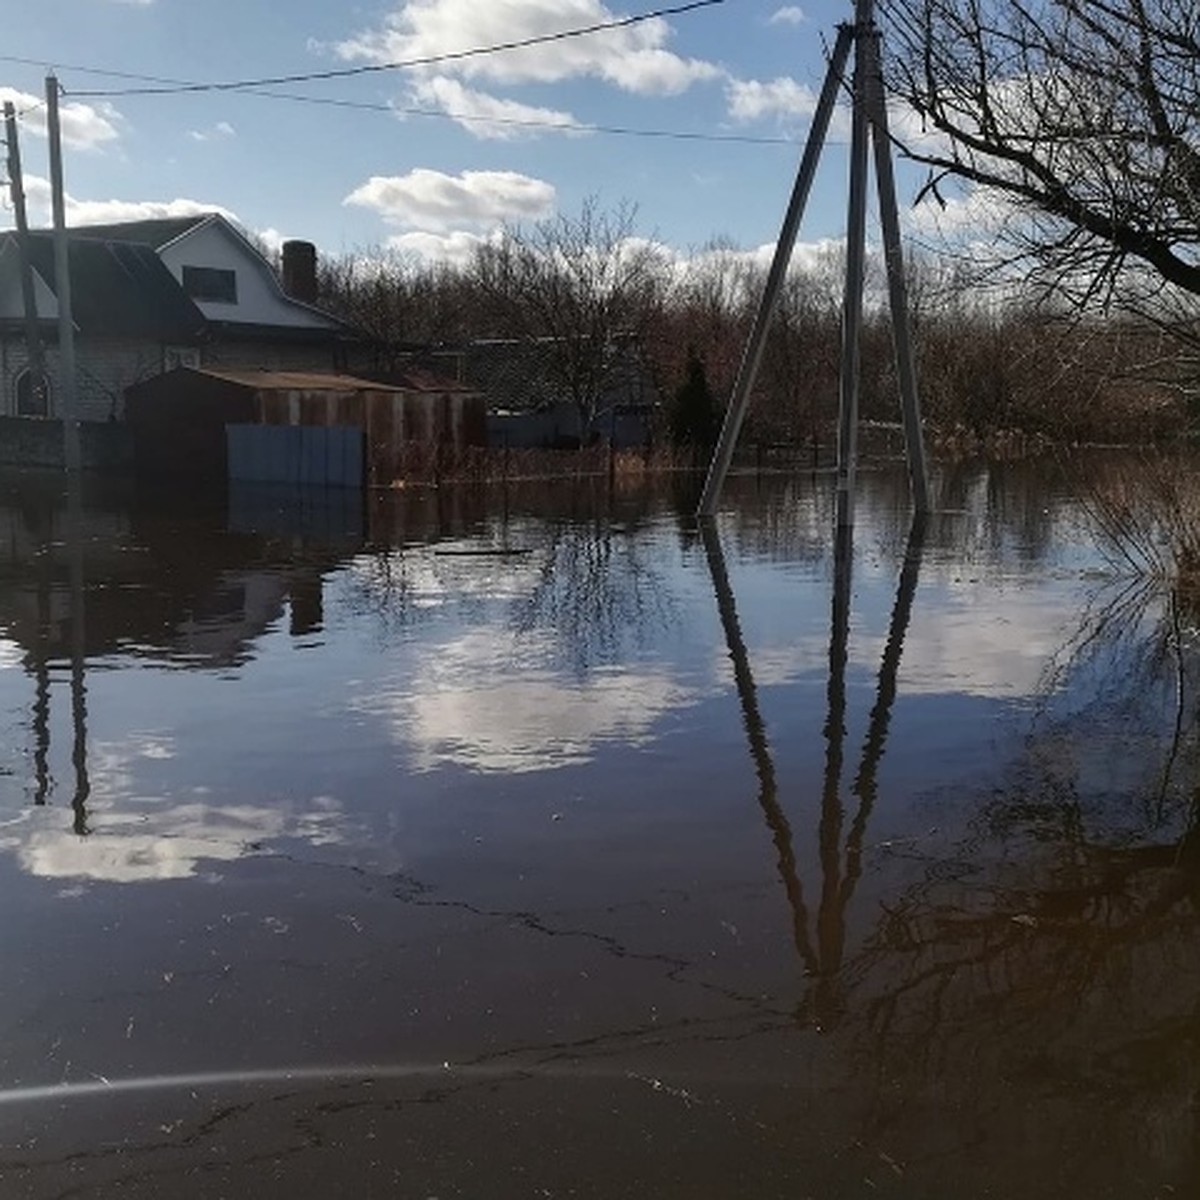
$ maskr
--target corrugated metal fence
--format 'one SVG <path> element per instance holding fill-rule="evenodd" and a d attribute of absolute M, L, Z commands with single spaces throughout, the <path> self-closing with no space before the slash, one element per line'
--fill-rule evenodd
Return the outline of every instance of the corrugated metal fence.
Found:
<path fill-rule="evenodd" d="M 231 481 L 324 486 L 362 489 L 364 483 L 365 432 L 360 428 L 344 426 L 302 426 L 231 424 L 225 427 L 228 447 L 228 473 Z"/>

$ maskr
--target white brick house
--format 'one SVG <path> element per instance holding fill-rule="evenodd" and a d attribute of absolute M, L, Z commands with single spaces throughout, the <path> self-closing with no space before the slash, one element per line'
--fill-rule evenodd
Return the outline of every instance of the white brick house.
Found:
<path fill-rule="evenodd" d="M 70 231 L 69 251 L 78 374 L 79 416 L 87 422 L 122 419 L 124 388 L 180 365 L 330 371 L 343 367 L 351 329 L 308 302 L 285 293 L 267 260 L 234 226 L 217 213 L 193 217 L 77 227 Z M 50 388 L 47 412 L 30 389 L 18 246 L 14 234 L 0 234 L 0 416 L 58 416 L 57 306 L 51 234 L 40 231 L 29 236 L 39 330 Z"/>

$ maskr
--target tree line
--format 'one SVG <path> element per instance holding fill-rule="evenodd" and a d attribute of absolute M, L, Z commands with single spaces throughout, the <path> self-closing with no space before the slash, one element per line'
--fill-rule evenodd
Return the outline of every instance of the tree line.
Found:
<path fill-rule="evenodd" d="M 320 304 L 362 329 L 368 342 L 366 370 L 383 379 L 420 365 L 448 374 L 462 369 L 458 350 L 483 340 L 509 343 L 518 373 L 526 361 L 538 364 L 505 388 L 506 404 L 534 409 L 553 398 L 571 403 L 582 439 L 603 428 L 611 407 L 627 396 L 631 371 L 656 402 L 655 438 L 704 448 L 715 439 L 765 281 L 766 264 L 719 239 L 683 259 L 637 233 L 631 205 L 605 211 L 589 200 L 578 214 L 505 230 L 480 246 L 467 263 L 436 262 L 386 251 L 323 261 L 319 273 Z M 1052 441 L 1122 441 L 1177 429 L 1186 418 L 1187 381 L 1172 335 L 1150 322 L 1125 314 L 1082 315 L 1029 289 L 982 290 L 974 274 L 943 257 L 914 250 L 909 259 L 910 298 L 923 408 L 934 435 L 980 442 L 1011 431 Z M 749 442 L 795 445 L 830 439 L 836 416 L 844 264 L 841 249 L 833 245 L 792 267 L 778 304 L 743 436 Z M 868 306 L 862 342 L 861 413 L 867 421 L 896 422 L 900 417 L 889 321 L 879 270 L 868 266 Z M 469 378 L 465 381 L 487 390 L 489 378 Z"/>
<path fill-rule="evenodd" d="M 1011 433 L 1059 441 L 1123 441 L 1179 431 L 1189 422 L 1197 393 L 1200 310 L 1200 0 L 879 0 L 888 95 L 910 119 L 900 123 L 899 152 L 929 171 L 920 199 L 943 207 L 984 195 L 994 220 L 985 240 L 909 248 L 908 262 L 920 390 L 927 420 L 937 433 L 970 441 Z M 368 333 L 374 371 L 387 375 L 440 349 L 489 340 L 539 348 L 540 379 L 529 379 L 522 402 L 569 401 L 585 438 L 611 407 L 632 362 L 660 400 L 661 436 L 702 445 L 714 437 L 762 290 L 766 266 L 720 238 L 682 258 L 639 232 L 633 205 L 605 209 L 593 198 L 576 214 L 504 230 L 480 243 L 469 262 L 450 265 L 383 253 L 324 263 L 320 276 L 322 302 Z M 841 252 L 835 246 L 794 266 L 780 300 L 748 418 L 746 437 L 762 442 L 799 442 L 828 435 L 836 410 L 843 275 Z M 889 321 L 880 280 L 870 278 L 862 352 L 861 411 L 866 420 L 893 421 L 899 417 Z"/>

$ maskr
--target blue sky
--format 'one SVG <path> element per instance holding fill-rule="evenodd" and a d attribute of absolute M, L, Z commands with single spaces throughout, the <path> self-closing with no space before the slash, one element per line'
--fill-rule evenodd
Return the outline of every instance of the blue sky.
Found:
<path fill-rule="evenodd" d="M 638 230 L 685 252 L 720 234 L 748 249 L 774 242 L 837 24 L 852 17 L 852 0 L 809 0 L 801 6 L 770 0 L 735 0 L 626 29 L 415 70 L 387 71 L 274 89 L 339 105 L 221 92 L 162 95 L 83 95 L 140 86 L 138 82 L 85 72 L 87 68 L 196 81 L 234 80 L 363 66 L 567 30 L 656 9 L 654 0 L 419 0 L 350 4 L 319 0 L 40 0 L 36 6 L 0 0 L 6 32 L 0 60 L 0 98 L 16 99 L 33 221 L 47 220 L 46 147 L 41 97 L 45 67 L 55 67 L 64 90 L 65 174 L 75 223 L 221 207 L 259 234 L 310 237 L 326 254 L 361 252 L 386 245 L 427 254 L 460 254 L 502 220 L 528 220 L 577 209 L 587 196 L 638 205 Z M 845 225 L 845 124 L 838 120 L 800 237 L 806 243 L 839 238 Z M 787 144 L 681 140 L 546 129 L 530 122 L 789 139 Z M 915 189 L 902 175 L 902 205 Z"/>

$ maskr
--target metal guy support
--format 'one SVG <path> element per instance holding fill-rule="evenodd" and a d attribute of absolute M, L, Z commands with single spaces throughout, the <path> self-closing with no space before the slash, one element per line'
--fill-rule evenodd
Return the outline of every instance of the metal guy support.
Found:
<path fill-rule="evenodd" d="M 928 512 L 930 502 L 927 467 L 913 356 L 896 198 L 881 74 L 878 30 L 874 22 L 874 0 L 855 0 L 855 24 L 840 26 L 762 297 L 744 352 L 718 442 L 712 457 L 697 512 L 700 517 L 713 515 L 730 465 L 761 362 L 770 322 L 778 301 L 851 49 L 855 49 L 850 187 L 839 401 L 837 485 L 837 525 L 852 527 L 857 453 L 859 350 L 863 303 L 868 142 L 873 144 L 897 368 L 913 506 L 917 513 Z"/>

